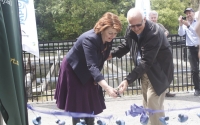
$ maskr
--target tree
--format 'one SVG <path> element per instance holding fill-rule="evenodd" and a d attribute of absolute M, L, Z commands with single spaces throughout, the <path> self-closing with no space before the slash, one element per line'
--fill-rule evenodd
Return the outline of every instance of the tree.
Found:
<path fill-rule="evenodd" d="M 200 3 L 200 0 L 191 0 L 189 4 L 191 8 L 192 8 L 196 11 L 197 11 Z"/>
<path fill-rule="evenodd" d="M 106 12 L 112 12 L 118 15 L 119 15 L 117 10 L 115 9 L 116 5 L 115 7 L 117 1 L 115 1 L 113 5 L 113 1 L 105 0 L 58 0 L 56 1 L 52 0 L 48 0 L 48 2 L 45 0 L 41 0 L 39 1 L 35 1 L 36 11 L 37 26 L 38 32 L 39 41 L 56 40 L 62 40 L 73 39 L 77 38 L 80 34 L 90 29 L 92 29 L 95 24 L 102 15 Z M 121 17 L 123 21 L 124 21 L 124 17 Z"/>
<path fill-rule="evenodd" d="M 179 22 L 178 24 L 178 18 L 179 16 L 184 14 L 183 12 L 188 1 L 189 3 L 189 0 L 184 0 L 184 2 L 182 2 L 179 0 L 151 0 L 151 8 L 152 10 L 156 10 L 159 14 L 158 22 L 162 24 L 169 30 L 170 34 L 177 34 Z"/>
<path fill-rule="evenodd" d="M 135 7 L 135 0 L 56 0 L 58 1 L 50 0 L 35 0 L 36 15 L 36 19 L 38 34 L 39 41 L 65 40 L 74 39 L 78 37 L 82 33 L 90 29 L 92 29 L 95 24 L 102 15 L 106 12 L 112 12 L 118 15 L 122 23 L 123 27 L 122 32 L 119 33 L 118 36 L 123 36 L 125 32 L 127 25 L 126 16 L 127 12 L 130 8 Z M 159 15 L 159 22 L 163 24 L 170 32 L 170 34 L 177 34 L 178 24 L 178 17 L 185 14 L 183 12 L 186 7 L 191 7 L 196 11 L 198 7 L 199 0 L 151 0 L 151 9 L 158 11 Z"/>

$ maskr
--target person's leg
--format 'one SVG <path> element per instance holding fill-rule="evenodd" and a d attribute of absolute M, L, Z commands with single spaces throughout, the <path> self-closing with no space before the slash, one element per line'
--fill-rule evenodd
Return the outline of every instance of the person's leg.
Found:
<path fill-rule="evenodd" d="M 149 83 L 147 94 L 147 106 L 149 109 L 158 110 L 164 110 L 164 105 L 163 105 L 165 97 L 166 91 L 164 91 L 159 97 L 154 90 L 154 89 L 150 82 Z M 149 118 L 151 122 L 151 125 L 162 125 L 162 124 L 159 120 L 160 117 L 164 117 L 165 115 L 165 113 L 163 112 L 159 112 L 161 113 L 149 114 Z"/>
<path fill-rule="evenodd" d="M 75 124 L 80 123 L 80 119 L 83 119 L 81 118 L 73 118 L 72 116 L 72 125 L 77 125 Z"/>
<path fill-rule="evenodd" d="M 199 63 L 198 52 L 198 48 L 196 47 L 190 47 L 189 49 L 189 53 L 188 57 L 190 62 L 191 68 L 192 78 L 194 85 L 195 92 L 194 95 L 196 96 L 200 95 L 200 91 L 199 80 Z"/>
<path fill-rule="evenodd" d="M 147 96 L 148 84 L 148 80 L 149 82 L 147 75 L 148 74 L 144 74 L 141 78 L 142 94 L 143 96 L 143 106 L 144 108 L 148 108 L 147 103 Z M 149 119 L 148 124 L 149 125 L 151 125 L 151 121 Z"/>
<path fill-rule="evenodd" d="M 148 83 L 148 78 L 146 74 L 144 74 L 141 78 L 142 94 L 143 96 L 143 107 L 146 108 L 147 108 L 147 97 Z"/>
<path fill-rule="evenodd" d="M 175 97 L 176 94 L 170 93 L 170 91 L 168 89 L 166 92 L 166 97 Z"/>
<path fill-rule="evenodd" d="M 158 97 L 154 90 L 153 87 L 150 82 L 146 74 L 144 74 L 141 79 L 142 90 L 143 98 L 143 105 L 146 109 L 147 108 L 155 110 L 164 110 L 164 106 L 163 105 L 166 92 L 167 91 L 165 91 L 159 96 Z M 159 118 L 165 116 L 164 112 L 160 113 L 158 113 L 151 115 L 153 114 L 149 114 L 149 121 L 148 125 L 162 125 L 162 124 L 159 120 Z"/>
<path fill-rule="evenodd" d="M 95 122 L 95 118 L 93 117 L 87 117 L 86 119 L 85 117 L 86 124 L 89 125 L 95 125 L 94 120 Z"/>

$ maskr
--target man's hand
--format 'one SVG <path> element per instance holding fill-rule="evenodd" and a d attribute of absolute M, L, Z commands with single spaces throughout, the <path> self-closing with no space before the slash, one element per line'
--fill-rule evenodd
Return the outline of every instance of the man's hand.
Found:
<path fill-rule="evenodd" d="M 168 32 L 167 31 L 164 33 L 166 37 L 168 36 Z"/>
<path fill-rule="evenodd" d="M 125 81 L 122 81 L 118 87 L 119 88 L 119 92 L 122 93 L 127 89 L 128 85 L 128 81 L 127 80 L 123 80 Z"/>
<path fill-rule="evenodd" d="M 179 23 L 180 26 L 184 25 L 183 24 L 187 26 L 191 25 L 190 24 L 187 20 L 183 20 L 181 15 L 178 19 Z"/>
<path fill-rule="evenodd" d="M 179 23 L 180 26 L 184 25 L 183 24 L 182 20 L 183 22 L 182 15 L 180 15 L 178 19 Z"/>

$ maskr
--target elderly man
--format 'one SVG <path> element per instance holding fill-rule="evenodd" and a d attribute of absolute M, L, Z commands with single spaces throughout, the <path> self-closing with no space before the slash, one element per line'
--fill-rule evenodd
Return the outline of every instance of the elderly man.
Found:
<path fill-rule="evenodd" d="M 153 22 L 158 24 L 164 31 L 165 35 L 168 36 L 169 32 L 162 24 L 158 23 L 157 22 L 158 18 L 158 14 L 157 11 L 153 10 L 149 12 L 149 20 Z"/>
<path fill-rule="evenodd" d="M 158 18 L 158 14 L 157 11 L 153 10 L 149 12 L 149 20 L 153 22 L 158 24 L 163 30 L 165 34 L 166 38 L 168 36 L 169 32 L 162 24 L 158 23 L 157 22 Z M 173 97 L 176 95 L 169 92 L 171 91 L 167 91 L 166 93 L 166 97 Z"/>
<path fill-rule="evenodd" d="M 198 54 L 199 44 L 198 37 L 195 31 L 195 28 L 197 24 L 197 22 L 194 17 L 195 15 L 194 10 L 191 8 L 186 8 L 184 12 L 186 16 L 186 20 L 181 16 L 178 18 L 179 24 L 178 34 L 181 36 L 186 35 L 186 46 L 188 46 L 189 52 L 188 56 L 191 67 L 192 78 L 193 80 L 195 92 L 194 91 L 194 96 L 198 96 L 200 95 L 200 91 L 199 68 L 199 61 Z"/>
<path fill-rule="evenodd" d="M 121 57 L 130 51 L 131 55 L 133 56 L 133 60 L 135 67 L 127 77 L 121 83 L 118 87 L 119 87 L 121 93 L 126 90 L 128 85 L 134 82 L 135 80 L 140 78 L 141 80 L 143 99 L 143 106 L 150 109 L 155 110 L 163 110 L 164 106 L 163 106 L 166 90 L 169 86 L 173 78 L 173 58 L 170 44 L 167 40 L 167 38 L 164 34 L 163 30 L 156 24 L 150 21 L 146 20 L 142 11 L 135 8 L 133 8 L 128 11 L 127 16 L 127 20 L 129 25 L 126 31 L 125 40 L 122 44 L 115 48 L 111 53 L 110 57 L 116 57 L 120 58 Z M 149 114 L 150 122 L 151 125 L 162 125 L 158 118 L 165 116 L 164 112 L 159 113 Z"/>

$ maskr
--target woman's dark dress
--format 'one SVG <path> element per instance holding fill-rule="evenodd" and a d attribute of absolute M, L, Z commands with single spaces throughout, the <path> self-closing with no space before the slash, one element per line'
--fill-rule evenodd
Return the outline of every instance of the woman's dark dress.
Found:
<path fill-rule="evenodd" d="M 58 80 L 56 88 L 55 96 L 57 107 L 66 111 L 80 113 L 100 114 L 106 107 L 104 102 L 104 98 L 103 94 L 102 89 L 97 83 L 100 79 L 104 79 L 100 73 L 100 72 L 103 67 L 104 62 L 107 58 L 109 54 L 112 47 L 112 42 L 107 43 L 103 44 L 102 40 L 100 35 L 95 34 L 94 29 L 84 33 L 79 37 L 74 45 L 63 59 L 60 69 L 59 74 Z M 86 68 L 90 66 L 90 70 Z M 88 55 L 88 58 L 84 57 Z M 87 77 L 87 80 L 83 79 Z M 87 65 L 86 63 L 87 60 Z M 78 67 L 77 65 L 78 62 Z"/>
<path fill-rule="evenodd" d="M 90 113 L 98 114 L 100 113 L 106 108 L 103 95 L 102 89 L 99 85 L 94 83 L 94 81 L 92 77 L 91 78 L 86 84 L 82 84 L 78 78 L 70 65 L 64 57 L 59 72 L 59 76 L 56 88 L 55 96 L 54 98 L 56 99 L 57 107 L 66 111 L 72 112 L 85 113 Z"/>

